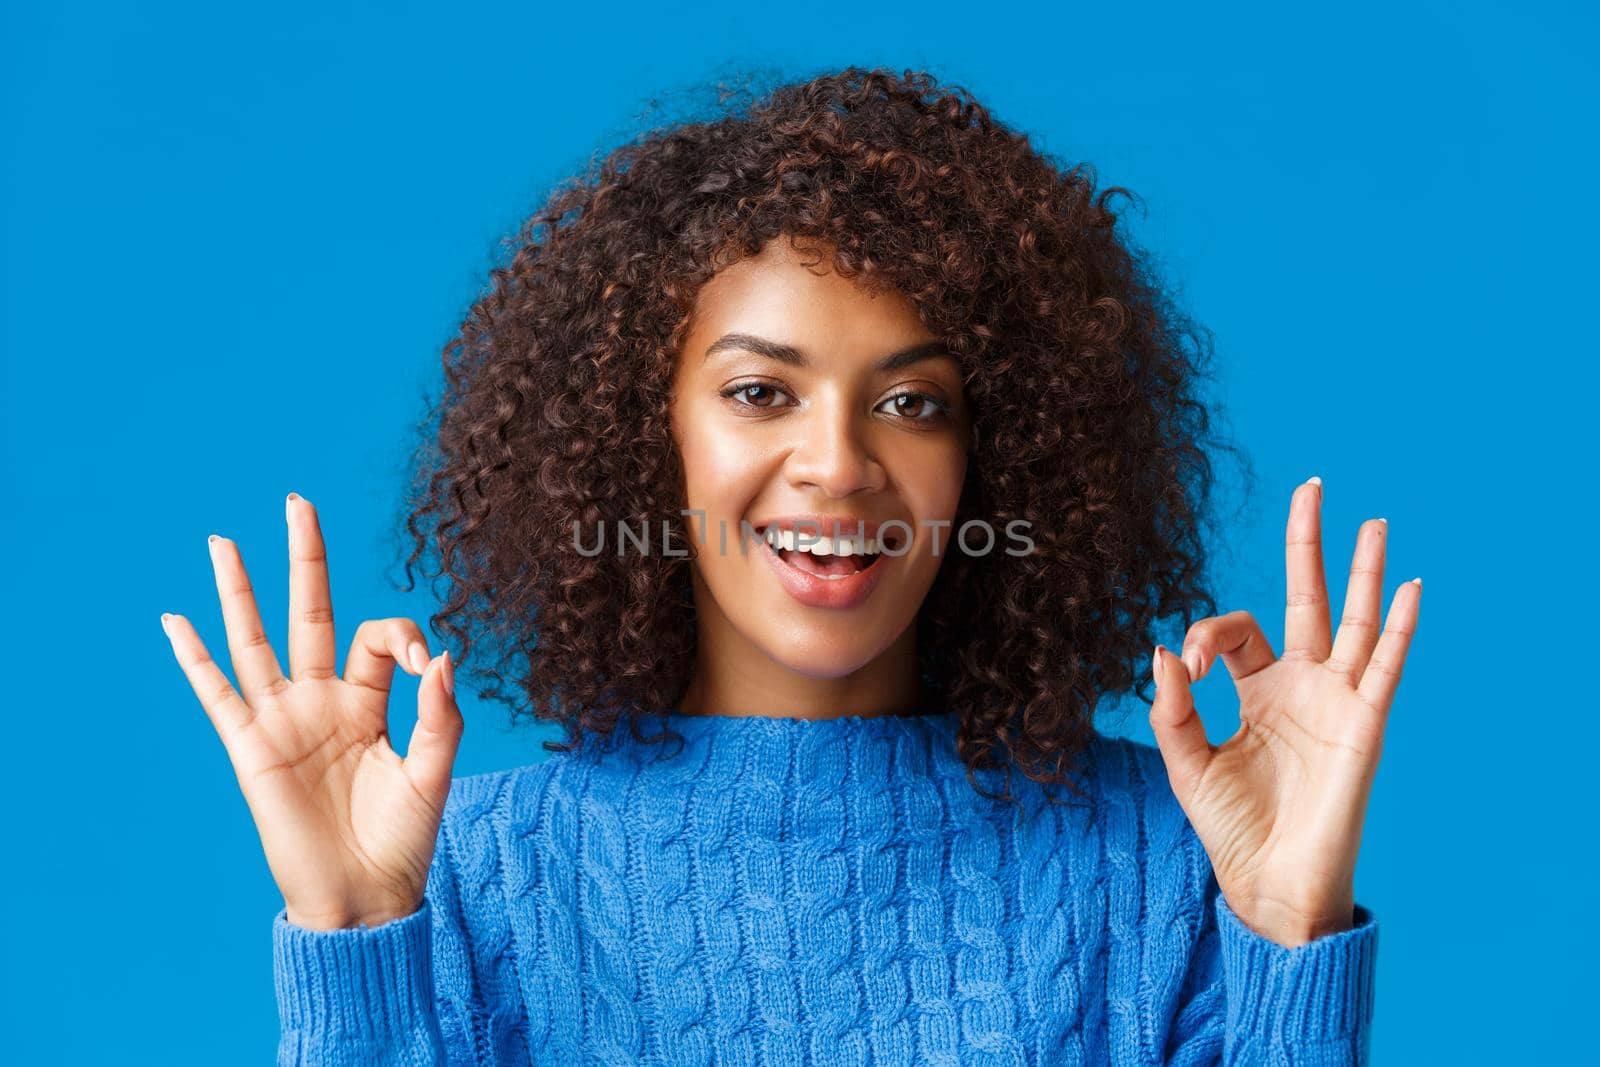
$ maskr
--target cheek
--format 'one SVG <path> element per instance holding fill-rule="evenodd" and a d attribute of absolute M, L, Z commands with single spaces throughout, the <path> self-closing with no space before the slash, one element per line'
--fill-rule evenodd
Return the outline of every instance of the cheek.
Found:
<path fill-rule="evenodd" d="M 687 423 L 674 436 L 683 468 L 688 507 L 705 511 L 709 517 L 722 517 L 734 522 L 758 489 L 763 470 L 759 453 L 753 452 L 747 440 L 741 440 L 735 428 L 717 424 L 716 420 L 703 418 L 696 420 L 691 414 Z"/>
<path fill-rule="evenodd" d="M 912 513 L 920 518 L 947 520 L 953 519 L 960 501 L 967 465 L 966 451 L 952 446 L 922 454 L 915 463 L 907 465 L 900 483 L 908 506 Z"/>
<path fill-rule="evenodd" d="M 951 551 L 957 531 L 954 521 L 959 504 L 967 465 L 964 450 L 952 450 L 928 456 L 902 484 L 908 510 L 917 519 L 916 535 L 921 541 L 917 571 L 931 581 L 933 573 Z M 948 523 L 935 529 L 922 523 L 933 521 Z M 932 555 L 935 535 L 938 543 L 938 555 Z"/>

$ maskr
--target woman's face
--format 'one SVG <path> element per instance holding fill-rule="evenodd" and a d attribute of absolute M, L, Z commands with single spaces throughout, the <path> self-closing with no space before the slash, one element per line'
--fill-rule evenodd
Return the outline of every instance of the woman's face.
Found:
<path fill-rule="evenodd" d="M 805 687 L 804 678 L 847 684 L 888 650 L 913 653 L 916 615 L 952 542 L 954 519 L 966 470 L 969 422 L 958 364 L 924 326 L 910 300 L 898 293 L 875 295 L 834 274 L 820 254 L 804 252 L 782 239 L 712 277 L 700 290 L 674 380 L 670 425 L 685 470 L 688 515 L 683 520 L 700 553 L 692 568 L 704 673 L 708 650 L 720 659 L 715 670 L 736 670 L 754 693 L 772 693 L 772 686 Z M 770 550 L 757 534 L 783 518 L 793 521 L 796 536 L 832 535 L 834 518 L 844 539 L 861 542 L 859 523 L 903 523 L 881 533 L 891 546 L 855 578 L 858 563 Z M 914 679 L 914 654 L 895 655 L 895 672 Z M 822 518 L 821 530 L 799 520 Z M 884 691 L 882 676 L 866 690 Z"/>

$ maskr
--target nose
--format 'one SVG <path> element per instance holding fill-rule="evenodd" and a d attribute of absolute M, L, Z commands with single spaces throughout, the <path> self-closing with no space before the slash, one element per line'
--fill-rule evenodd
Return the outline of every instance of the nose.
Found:
<path fill-rule="evenodd" d="M 831 498 L 844 498 L 856 493 L 880 490 L 887 484 L 886 470 L 873 454 L 866 428 L 844 404 L 818 404 L 813 408 L 812 417 L 791 422 L 798 435 L 786 463 L 786 475 L 797 488 L 815 489 Z"/>

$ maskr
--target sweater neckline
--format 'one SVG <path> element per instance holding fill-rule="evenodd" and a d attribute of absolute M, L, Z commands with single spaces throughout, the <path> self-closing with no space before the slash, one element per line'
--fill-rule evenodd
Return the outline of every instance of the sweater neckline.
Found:
<path fill-rule="evenodd" d="M 632 724 L 622 720 L 609 734 L 585 733 L 578 747 L 583 755 L 598 755 L 619 750 L 636 755 L 656 751 L 641 746 L 674 733 L 682 737 L 693 752 L 704 752 L 708 746 L 758 746 L 769 751 L 797 751 L 818 741 L 831 743 L 849 738 L 883 738 L 910 737 L 932 740 L 954 738 L 957 714 L 949 708 L 902 714 L 850 714 L 819 718 L 784 715 L 690 714 L 675 708 L 646 710 L 634 708 Z"/>
<path fill-rule="evenodd" d="M 808 716 L 751 714 L 747 715 L 691 713 L 669 708 L 664 717 L 673 725 L 703 723 L 710 725 L 732 724 L 753 721 L 777 724 L 792 724 L 798 727 L 831 724 L 853 724 L 886 721 L 904 722 L 950 718 L 952 713 L 945 711 L 930 711 L 882 714 L 848 714 L 813 717 Z"/>
<path fill-rule="evenodd" d="M 818 718 L 789 715 L 750 715 L 689 713 L 674 708 L 636 713 L 636 727 L 643 733 L 652 735 L 659 731 L 675 732 L 694 740 L 716 737 L 763 737 L 791 744 L 801 737 L 831 734 L 859 734 L 880 735 L 921 731 L 954 735 L 957 715 L 948 709 L 890 714 L 847 714 Z M 619 725 L 613 736 L 620 738 L 632 732 L 626 723 Z"/>
<path fill-rule="evenodd" d="M 953 728 L 956 716 L 952 711 L 944 709 L 888 714 L 845 714 L 822 717 L 752 714 L 748 715 L 688 713 L 675 708 L 664 711 L 665 728 L 686 734 L 743 734 L 754 733 L 784 735 L 814 733 L 874 732 L 923 729 L 932 729 L 948 732 Z M 649 728 L 660 728 L 664 713 L 652 712 L 644 715 L 641 720 Z"/>

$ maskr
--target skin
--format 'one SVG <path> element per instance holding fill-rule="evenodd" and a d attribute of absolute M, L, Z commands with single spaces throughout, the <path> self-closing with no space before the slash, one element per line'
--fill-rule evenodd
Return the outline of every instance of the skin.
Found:
<path fill-rule="evenodd" d="M 959 364 L 946 352 L 887 373 L 874 365 L 886 355 L 939 340 L 926 329 L 910 300 L 896 293 L 874 294 L 833 273 L 815 250 L 780 240 L 717 274 L 700 290 L 674 376 L 670 423 L 684 470 L 687 508 L 705 513 L 688 521 L 701 553 L 691 566 L 699 638 L 696 666 L 678 709 L 686 713 L 817 718 L 914 712 L 927 707 L 917 671 L 914 619 L 950 549 L 950 528 L 926 524 L 954 519 L 966 470 L 970 431 Z M 865 602 L 852 608 L 822 608 L 799 603 L 783 588 L 753 537 L 740 553 L 740 523 L 806 513 L 884 521 L 900 518 L 914 532 L 908 552 L 880 560 L 885 575 Z M 715 341 L 734 333 L 774 340 L 799 350 L 807 364 L 798 368 L 740 345 L 706 355 Z M 925 393 L 931 400 L 898 396 Z"/>
<path fill-rule="evenodd" d="M 1277 657 L 1257 621 L 1246 611 L 1200 619 L 1187 631 L 1181 658 L 1158 645 L 1152 664 L 1157 690 L 1150 721 L 1175 794 L 1207 851 L 1223 895 L 1242 922 L 1261 935 L 1290 948 L 1354 926 L 1354 873 L 1367 804 L 1382 748 L 1384 731 L 1419 612 L 1421 579 L 1402 583 L 1394 595 L 1384 628 L 1379 629 L 1387 535 L 1386 520 L 1369 520 L 1360 527 L 1337 639 L 1333 636 L 1322 556 L 1320 478 L 1298 486 L 1291 499 L 1286 538 L 1287 601 L 1284 655 Z M 1220 656 L 1238 691 L 1241 725 L 1221 746 L 1210 745 L 1192 698 L 1191 681 L 1203 677 Z"/>
<path fill-rule="evenodd" d="M 402 618 L 363 621 L 355 631 L 342 679 L 336 673 L 336 647 L 326 553 L 317 514 L 310 502 L 291 492 L 285 504 L 290 562 L 289 675 L 285 676 L 264 631 L 238 545 L 213 534 L 210 549 L 238 690 L 231 685 L 188 620 L 179 614 L 161 617 L 177 659 L 224 745 L 262 841 L 269 868 L 285 899 L 288 921 L 314 931 L 376 924 L 411 915 L 420 907 L 464 722 L 454 700 L 449 653 L 429 659 L 426 638 L 415 621 Z M 418 716 L 404 760 L 389 744 L 387 714 L 389 690 L 396 664 L 419 676 Z"/>
<path fill-rule="evenodd" d="M 927 523 L 953 519 L 966 471 L 971 425 L 956 361 L 942 354 L 887 373 L 873 367 L 882 356 L 933 340 L 907 298 L 861 290 L 788 242 L 776 242 L 713 277 L 700 291 L 674 380 L 671 419 L 689 508 L 703 511 L 707 536 L 692 567 L 700 653 L 679 709 L 690 714 L 826 717 L 916 712 L 927 705 L 919 686 L 913 622 L 942 562 Z M 1186 634 L 1181 657 L 1156 646 L 1151 724 L 1175 794 L 1209 855 L 1223 896 L 1249 929 L 1289 948 L 1353 926 L 1353 872 L 1387 718 L 1419 612 L 1420 580 L 1401 584 L 1379 634 L 1387 524 L 1373 519 L 1361 527 L 1337 640 L 1332 634 L 1321 550 L 1321 485 L 1315 478 L 1293 494 L 1287 533 L 1288 597 L 1284 656 L 1276 657 L 1257 622 L 1243 610 L 1200 620 Z M 264 631 L 238 545 L 214 535 L 209 545 L 238 688 L 234 689 L 185 616 L 162 615 L 175 656 L 229 754 L 292 923 L 314 931 L 376 925 L 413 914 L 421 904 L 462 730 L 448 653 L 431 658 L 421 628 L 407 618 L 368 620 L 356 627 L 343 676 L 339 678 L 326 553 L 315 507 L 294 493 L 285 503 L 290 561 L 289 673 L 285 676 Z M 738 552 L 740 522 L 808 512 L 907 522 L 916 535 L 865 603 L 849 609 L 810 608 L 791 599 L 756 551 Z M 1220 747 L 1209 744 L 1190 690 L 1220 656 L 1239 692 L 1241 728 Z M 419 676 L 418 716 L 404 760 L 389 745 L 387 702 L 395 665 Z M 711 343 L 734 331 L 780 341 L 805 353 L 806 366 L 795 367 L 741 346 L 705 357 Z M 717 522 L 727 522 L 729 550 L 718 548 Z M 908 392 L 927 393 L 933 401 L 893 399 Z"/>

